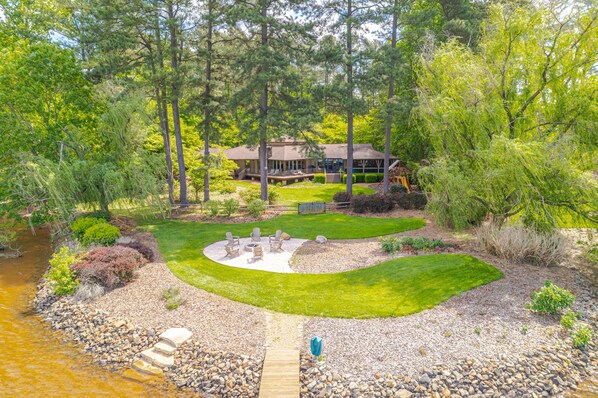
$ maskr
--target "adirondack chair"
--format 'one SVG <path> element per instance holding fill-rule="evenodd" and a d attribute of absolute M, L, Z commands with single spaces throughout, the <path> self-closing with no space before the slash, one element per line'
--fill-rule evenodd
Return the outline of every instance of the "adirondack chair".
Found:
<path fill-rule="evenodd" d="M 252 261 L 255 261 L 259 259 L 263 259 L 264 254 L 263 247 L 261 246 L 257 246 L 253 248 L 253 254 Z"/>
<path fill-rule="evenodd" d="M 231 245 L 226 245 L 225 247 L 226 253 L 227 253 L 225 257 L 229 257 L 232 258 L 236 257 L 240 255 L 240 251 L 239 248 L 235 248 Z"/>
<path fill-rule="evenodd" d="M 250 235 L 252 243 L 253 242 L 260 242 L 261 240 L 261 235 L 260 228 L 256 227 L 257 228 L 254 228 L 252 233 Z"/>
<path fill-rule="evenodd" d="M 282 243 L 283 241 L 281 236 L 282 232 L 281 230 L 277 230 L 275 235 L 270 235 L 269 237 L 270 249 L 271 252 L 275 252 L 282 251 Z"/>
<path fill-rule="evenodd" d="M 232 246 L 239 245 L 240 245 L 240 237 L 238 236 L 233 236 L 231 232 L 226 232 L 226 238 L 228 242 L 227 246 L 228 245 Z"/>

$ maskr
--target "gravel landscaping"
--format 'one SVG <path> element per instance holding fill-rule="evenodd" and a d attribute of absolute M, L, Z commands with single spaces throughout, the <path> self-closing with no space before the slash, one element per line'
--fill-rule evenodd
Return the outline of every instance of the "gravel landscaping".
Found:
<path fill-rule="evenodd" d="M 564 267 L 547 268 L 512 264 L 480 252 L 471 240 L 442 230 L 429 223 L 423 229 L 401 233 L 396 236 L 423 236 L 459 244 L 458 253 L 468 253 L 499 268 L 505 274 L 503 279 L 461 294 L 434 308 L 406 317 L 362 320 L 296 317 L 269 313 L 263 309 L 232 301 L 187 285 L 172 275 L 160 257 L 140 270 L 135 282 L 112 291 L 88 304 L 74 304 L 68 299 L 52 300 L 45 286 L 39 291 L 36 306 L 55 328 L 66 331 L 96 357 L 98 364 L 115 368 L 125 366 L 143 349 L 155 342 L 157 333 L 169 327 L 186 327 L 194 333 L 193 340 L 177 355 L 175 366 L 166 373 L 175 385 L 222 396 L 255 396 L 259 388 L 259 374 L 265 346 L 302 349 L 301 395 L 307 397 L 354 397 L 387 396 L 404 397 L 527 396 L 531 397 L 558 396 L 598 370 L 598 357 L 594 343 L 584 350 L 574 349 L 556 317 L 533 314 L 524 307 L 531 293 L 549 279 L 578 296 L 574 309 L 582 312 L 585 322 L 598 329 L 598 296 L 581 273 Z M 377 239 L 330 241 L 324 244 L 306 242 L 297 251 L 289 263 L 296 273 L 330 273 L 368 267 L 404 254 L 390 255 L 382 251 Z M 166 310 L 160 292 L 169 287 L 177 287 L 186 302 L 176 310 Z M 314 366 L 307 352 L 310 337 L 320 335 L 324 342 L 324 362 Z M 135 236 L 156 251 L 155 241 L 151 235 L 139 233 Z M 88 325 L 105 325 L 95 332 Z M 114 343 L 116 348 L 104 348 Z"/>

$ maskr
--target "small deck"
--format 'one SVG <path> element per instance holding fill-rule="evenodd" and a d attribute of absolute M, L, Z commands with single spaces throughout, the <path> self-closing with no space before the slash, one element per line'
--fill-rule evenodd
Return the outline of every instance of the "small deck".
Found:
<path fill-rule="evenodd" d="M 299 370 L 300 372 L 300 357 L 299 350 L 267 350 L 265 357 L 260 386 L 259 398 L 282 398 L 299 397 L 300 393 Z"/>

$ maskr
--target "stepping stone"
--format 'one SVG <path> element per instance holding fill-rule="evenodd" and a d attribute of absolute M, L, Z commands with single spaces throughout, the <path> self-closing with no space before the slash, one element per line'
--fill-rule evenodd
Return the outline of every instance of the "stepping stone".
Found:
<path fill-rule="evenodd" d="M 141 373 L 147 374 L 150 375 L 158 375 L 163 374 L 163 373 L 162 369 L 151 364 L 142 359 L 137 361 L 133 363 L 132 368 Z"/>
<path fill-rule="evenodd" d="M 162 340 L 160 341 L 154 345 L 154 349 L 159 352 L 164 354 L 165 355 L 172 356 L 176 350 L 178 348 L 166 340 Z"/>
<path fill-rule="evenodd" d="M 192 336 L 192 332 L 185 328 L 170 328 L 158 336 L 162 339 L 165 340 L 173 345 L 178 348 L 179 346 Z"/>
<path fill-rule="evenodd" d="M 165 355 L 159 352 L 153 348 L 151 348 L 140 353 L 143 360 L 161 368 L 174 366 L 174 356 Z"/>

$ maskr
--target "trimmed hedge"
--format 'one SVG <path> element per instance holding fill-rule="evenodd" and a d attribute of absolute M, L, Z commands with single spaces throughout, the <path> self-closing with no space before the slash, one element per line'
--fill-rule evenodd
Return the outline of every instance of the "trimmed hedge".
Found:
<path fill-rule="evenodd" d="M 325 184 L 326 182 L 326 175 L 324 174 L 315 174 L 314 177 L 314 182 L 316 183 L 320 183 Z"/>
<path fill-rule="evenodd" d="M 365 174 L 365 183 L 374 183 L 379 182 L 378 179 L 378 174 Z"/>
<path fill-rule="evenodd" d="M 346 183 L 347 179 L 347 174 L 343 174 L 342 177 L 342 183 Z M 357 178 L 355 173 L 354 175 L 353 173 L 352 178 L 353 183 L 355 183 L 357 182 Z"/>

